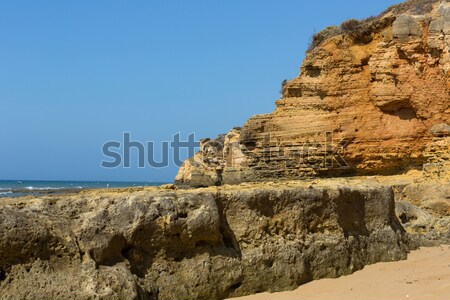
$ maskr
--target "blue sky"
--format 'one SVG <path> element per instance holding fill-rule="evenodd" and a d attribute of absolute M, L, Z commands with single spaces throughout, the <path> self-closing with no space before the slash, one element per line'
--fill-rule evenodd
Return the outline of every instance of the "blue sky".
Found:
<path fill-rule="evenodd" d="M 0 179 L 156 181 L 172 181 L 178 168 L 174 165 L 161 169 L 145 168 L 140 170 L 135 162 L 130 169 L 120 168 L 106 169 L 99 166 L 105 158 L 101 151 L 103 143 L 111 140 L 122 141 L 122 132 L 130 132 L 132 140 L 161 142 L 172 139 L 173 134 L 180 132 L 182 139 L 194 131 L 197 138 L 213 137 L 245 122 L 251 115 L 271 112 L 278 97 L 282 80 L 296 77 L 311 35 L 329 25 L 338 24 L 349 18 L 363 18 L 377 14 L 398 1 L 379 0 L 303 1 L 236 0 L 222 1 L 201 0 L 185 1 L 126 1 L 122 0 L 32 1 L 0 1 Z"/>

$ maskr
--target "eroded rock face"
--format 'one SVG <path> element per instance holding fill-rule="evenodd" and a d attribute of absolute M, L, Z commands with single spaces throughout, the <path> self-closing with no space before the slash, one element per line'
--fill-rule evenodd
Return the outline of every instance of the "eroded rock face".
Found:
<path fill-rule="evenodd" d="M 252 116 L 241 129 L 232 131 L 228 135 L 234 142 L 224 142 L 223 149 L 217 149 L 214 163 L 203 159 L 204 148 L 194 157 L 185 162 L 176 179 L 177 183 L 198 186 L 253 181 L 300 178 L 307 176 L 334 176 L 353 174 L 396 174 L 412 168 L 419 168 L 427 162 L 426 149 L 436 142 L 435 137 L 445 137 L 450 119 L 449 75 L 450 69 L 450 3 L 436 1 L 434 9 L 426 15 L 397 15 L 387 14 L 381 17 L 367 42 L 356 41 L 348 35 L 339 35 L 328 39 L 307 54 L 298 77 L 284 83 L 282 99 L 276 101 L 277 108 L 272 114 Z M 440 131 L 429 130 L 440 123 Z"/>
<path fill-rule="evenodd" d="M 217 299 L 265 291 L 277 291 L 295 288 L 302 283 L 319 278 L 341 276 L 362 268 L 366 264 L 405 258 L 408 246 L 404 231 L 394 214 L 393 190 L 383 185 L 366 185 L 360 182 L 337 184 L 330 182 L 320 183 L 303 183 L 252 185 L 238 188 L 213 188 L 190 191 L 174 191 L 154 188 L 138 191 L 101 191 L 83 192 L 77 195 L 51 196 L 40 199 L 4 199 L 0 204 L 0 299 Z"/>
<path fill-rule="evenodd" d="M 439 155 L 440 161 L 431 160 L 424 168 L 423 175 L 406 184 L 398 184 L 394 188 L 396 203 L 396 214 L 412 240 L 421 245 L 434 246 L 441 244 L 450 244 L 450 136 L 439 144 L 438 150 L 435 148 L 432 149 L 434 153 L 445 149 L 446 155 Z"/>

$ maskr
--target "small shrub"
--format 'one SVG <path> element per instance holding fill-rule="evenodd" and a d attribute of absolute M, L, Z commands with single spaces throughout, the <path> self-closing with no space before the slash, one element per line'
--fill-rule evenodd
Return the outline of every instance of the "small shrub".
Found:
<path fill-rule="evenodd" d="M 345 21 L 341 24 L 341 29 L 346 33 L 353 32 L 359 30 L 361 23 L 359 20 L 354 19 L 350 19 Z"/>
<path fill-rule="evenodd" d="M 372 41 L 372 32 L 376 31 L 374 25 L 378 19 L 371 17 L 361 21 L 355 19 L 351 19 L 343 22 L 341 26 L 342 31 L 348 36 L 356 43 L 368 43 Z"/>
<path fill-rule="evenodd" d="M 289 82 L 288 81 L 287 79 L 284 79 L 281 84 L 281 90 L 279 92 L 282 97 L 283 95 L 285 85 Z"/>

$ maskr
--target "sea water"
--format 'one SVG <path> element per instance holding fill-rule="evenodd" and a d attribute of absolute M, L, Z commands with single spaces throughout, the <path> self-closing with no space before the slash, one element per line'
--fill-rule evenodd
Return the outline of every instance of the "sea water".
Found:
<path fill-rule="evenodd" d="M 66 192 L 75 191 L 85 189 L 114 188 L 139 187 L 150 186 L 155 186 L 163 184 L 165 182 L 128 182 L 106 181 L 48 181 L 26 180 L 0 180 L 0 197 L 16 197 L 30 195 L 37 195 L 47 193 L 56 193 L 65 191 Z"/>

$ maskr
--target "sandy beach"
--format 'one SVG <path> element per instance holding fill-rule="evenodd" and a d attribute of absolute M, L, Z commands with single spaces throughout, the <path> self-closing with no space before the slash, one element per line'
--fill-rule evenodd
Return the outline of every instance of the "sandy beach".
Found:
<path fill-rule="evenodd" d="M 234 298 L 232 299 L 249 300 L 314 300 L 332 299 L 341 300 L 362 299 L 366 300 L 393 299 L 440 299 L 450 299 L 450 246 L 444 245 L 439 247 L 425 248 L 411 252 L 405 261 L 382 263 L 366 266 L 364 269 L 353 274 L 335 279 L 325 279 L 314 281 L 304 285 L 293 291 L 269 294 L 265 293 L 250 296 Z"/>

